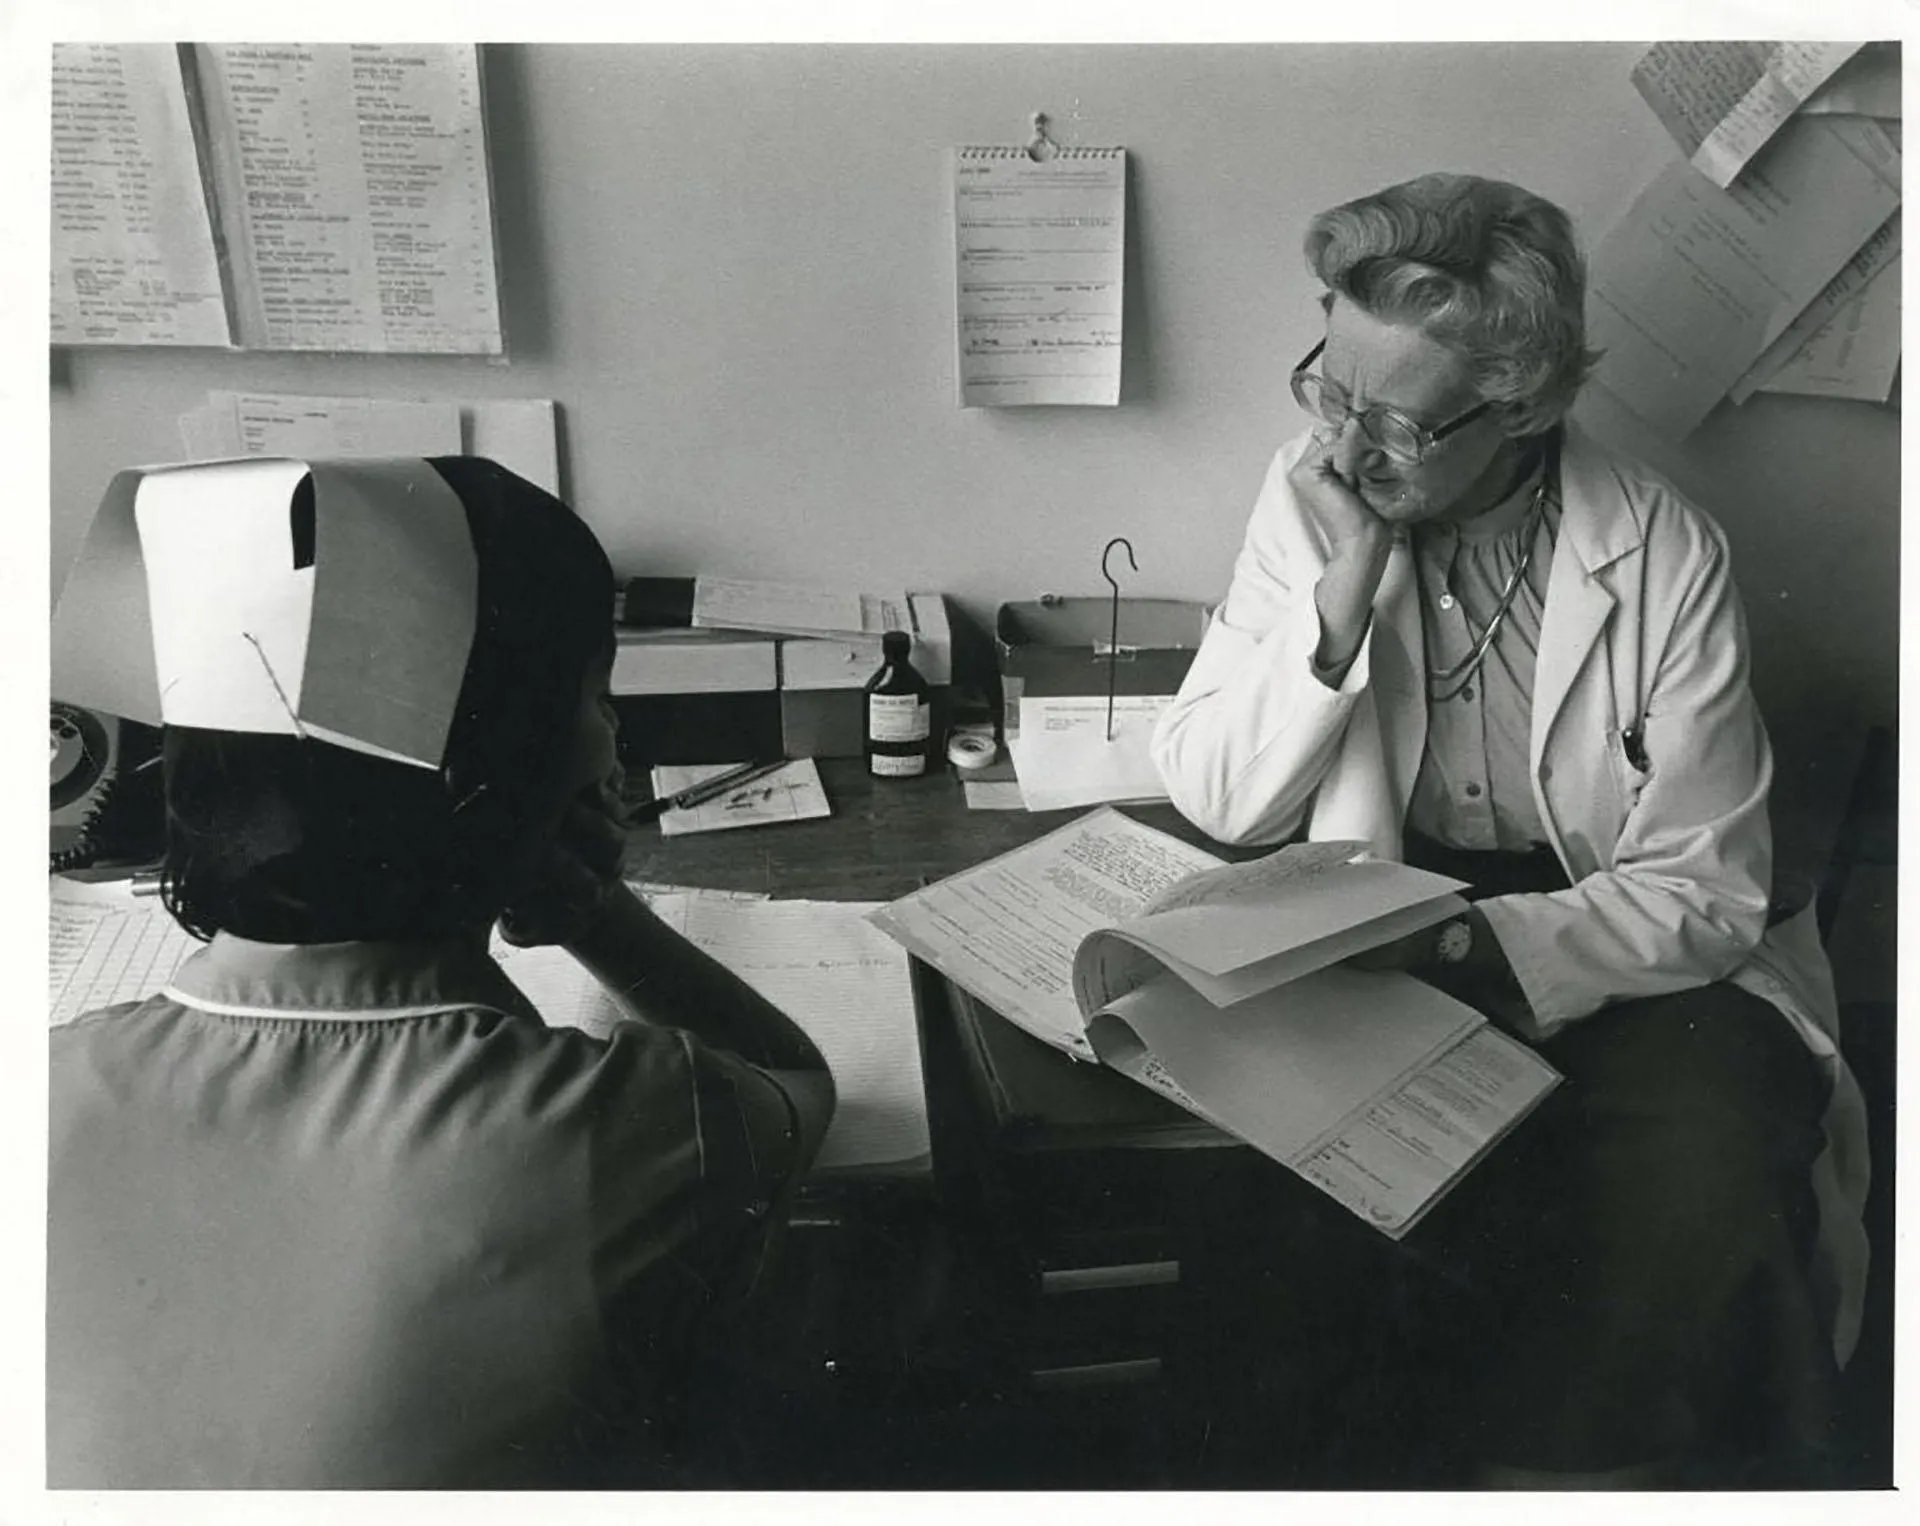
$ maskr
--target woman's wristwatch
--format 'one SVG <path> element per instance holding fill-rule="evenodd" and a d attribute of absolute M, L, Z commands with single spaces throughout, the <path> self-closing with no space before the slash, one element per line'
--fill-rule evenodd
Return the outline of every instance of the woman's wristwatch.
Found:
<path fill-rule="evenodd" d="M 1472 924 L 1465 917 L 1456 917 L 1440 924 L 1437 931 L 1433 952 L 1434 963 L 1443 970 L 1464 965 L 1473 952 L 1474 942 Z"/>

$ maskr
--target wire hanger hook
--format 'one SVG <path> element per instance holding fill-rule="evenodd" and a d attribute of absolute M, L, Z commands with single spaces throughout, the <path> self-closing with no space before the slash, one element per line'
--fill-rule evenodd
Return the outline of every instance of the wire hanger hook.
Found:
<path fill-rule="evenodd" d="M 1125 537 L 1115 537 L 1106 544 L 1101 559 L 1102 575 L 1111 588 L 1111 615 L 1108 660 L 1109 675 L 1106 724 L 1106 740 L 1111 743 L 1118 646 L 1117 637 L 1120 594 L 1119 584 L 1109 570 L 1108 563 L 1113 549 L 1117 546 L 1125 548 L 1129 565 L 1135 573 L 1139 570 L 1132 546 Z"/>

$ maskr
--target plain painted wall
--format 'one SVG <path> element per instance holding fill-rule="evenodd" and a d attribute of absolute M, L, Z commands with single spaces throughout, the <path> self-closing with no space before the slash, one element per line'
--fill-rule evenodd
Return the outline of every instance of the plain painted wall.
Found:
<path fill-rule="evenodd" d="M 565 490 L 623 571 L 694 572 L 948 591 L 978 621 L 1001 599 L 1101 591 L 1098 554 L 1110 535 L 1128 535 L 1141 561 L 1130 592 L 1217 599 L 1269 455 L 1301 422 L 1286 393 L 1287 370 L 1319 334 L 1316 289 L 1297 252 L 1305 218 L 1320 207 L 1433 168 L 1511 178 L 1563 204 L 1591 245 L 1674 150 L 1627 80 L 1638 43 L 1211 46 L 490 46 L 484 50 L 508 361 L 151 350 L 56 350 L 51 371 L 52 551 L 56 586 L 106 480 L 122 465 L 179 458 L 178 417 L 216 387 L 399 397 L 553 397 L 563 406 Z M 1730 531 L 1755 636 L 1756 685 L 1777 741 L 1783 843 L 1823 844 L 1865 726 L 1894 719 L 1897 702 L 1899 420 L 1891 407 L 1765 396 L 1716 414 L 1680 447 L 1648 439 L 1630 420 L 1588 409 L 1601 434 L 1643 450 Z M 1126 146 L 1130 171 L 1124 400 L 1114 409 L 963 410 L 955 404 L 949 146 L 1024 141 L 1036 109 L 1063 144 Z"/>

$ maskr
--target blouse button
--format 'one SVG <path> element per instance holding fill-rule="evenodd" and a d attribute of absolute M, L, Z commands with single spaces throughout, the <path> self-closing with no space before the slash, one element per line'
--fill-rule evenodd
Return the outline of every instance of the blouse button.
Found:
<path fill-rule="evenodd" d="M 1454 607 L 1456 602 L 1454 596 L 1449 592 L 1443 592 L 1439 597 L 1437 602 L 1440 609 L 1444 611 L 1451 611 Z"/>
<path fill-rule="evenodd" d="M 1475 692 L 1471 685 L 1463 686 L 1460 692 L 1460 696 L 1463 701 L 1472 701 L 1475 696 Z"/>
<path fill-rule="evenodd" d="M 1477 783 L 1470 783 L 1465 786 L 1465 793 L 1469 798 L 1476 799 L 1482 794 L 1481 786 Z"/>

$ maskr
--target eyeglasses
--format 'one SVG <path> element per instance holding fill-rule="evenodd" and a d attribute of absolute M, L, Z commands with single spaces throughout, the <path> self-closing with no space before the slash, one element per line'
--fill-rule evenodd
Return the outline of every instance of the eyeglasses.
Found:
<path fill-rule="evenodd" d="M 1435 445 L 1488 412 L 1494 403 L 1485 399 L 1442 425 L 1429 429 L 1418 424 L 1397 409 L 1380 404 L 1356 411 L 1343 388 L 1308 369 L 1326 346 L 1322 338 L 1295 367 L 1289 380 L 1293 397 L 1302 409 L 1329 425 L 1343 429 L 1349 418 L 1357 419 L 1364 438 L 1403 465 L 1418 465 Z"/>

